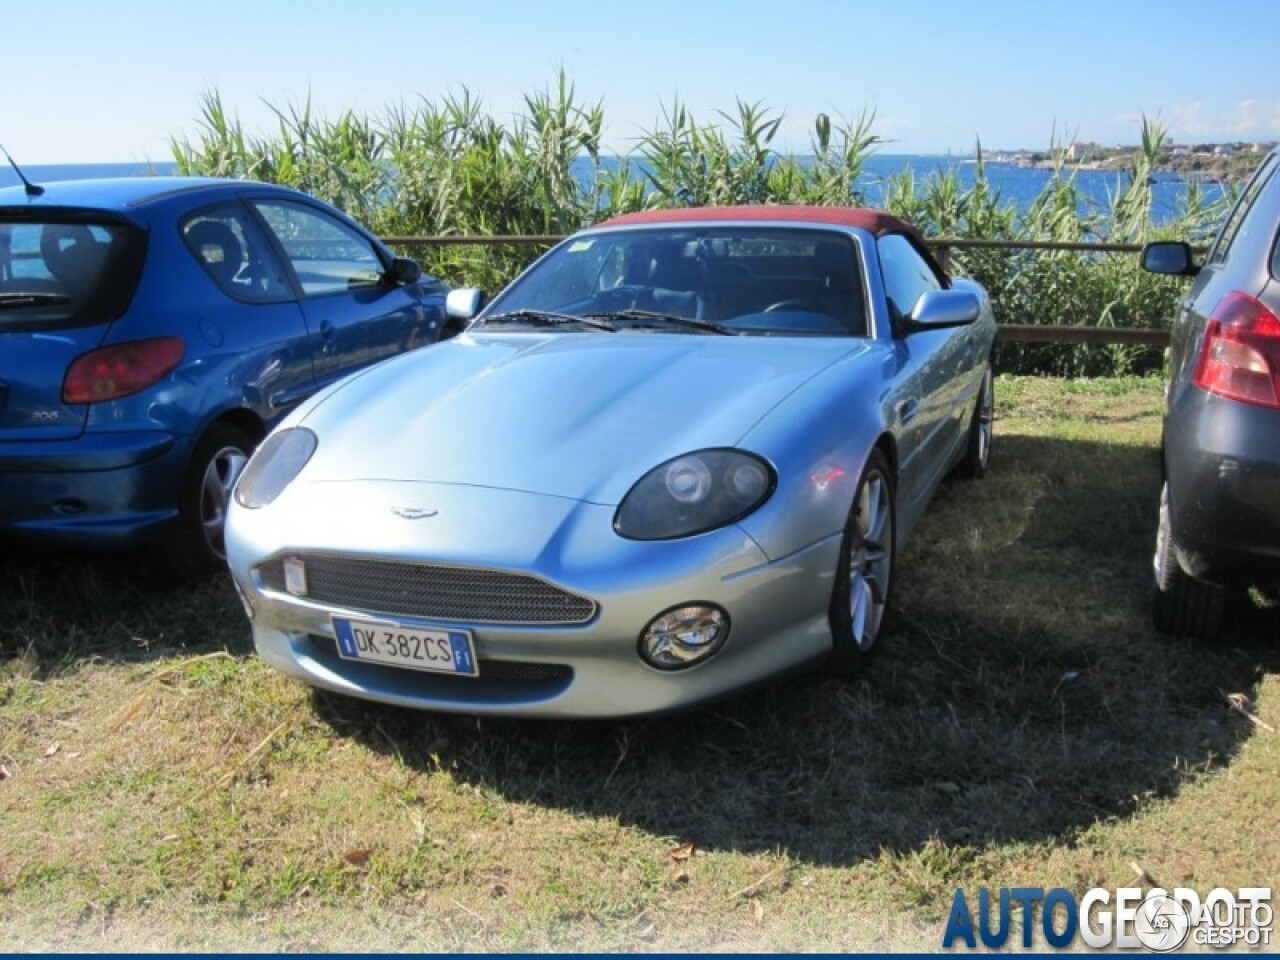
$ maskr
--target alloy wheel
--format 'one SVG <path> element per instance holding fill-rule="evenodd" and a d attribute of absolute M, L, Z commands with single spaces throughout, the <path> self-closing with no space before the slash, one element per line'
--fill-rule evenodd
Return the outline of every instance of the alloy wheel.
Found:
<path fill-rule="evenodd" d="M 244 451 L 234 446 L 226 446 L 217 450 L 207 464 L 201 484 L 200 497 L 200 521 L 206 542 L 211 552 L 220 559 L 225 559 L 225 544 L 224 540 L 227 512 L 233 488 L 248 459 Z"/>
<path fill-rule="evenodd" d="M 849 561 L 849 584 L 850 624 L 855 645 L 860 652 L 866 652 L 874 646 L 885 611 L 892 565 L 893 521 L 889 482 L 882 473 L 873 470 L 866 475 L 858 492 L 855 513 L 855 536 L 850 546 Z"/>
<path fill-rule="evenodd" d="M 985 468 L 990 456 L 994 414 L 994 384 L 991 370 L 988 368 L 984 377 L 980 402 L 977 413 L 978 425 L 978 464 Z"/>

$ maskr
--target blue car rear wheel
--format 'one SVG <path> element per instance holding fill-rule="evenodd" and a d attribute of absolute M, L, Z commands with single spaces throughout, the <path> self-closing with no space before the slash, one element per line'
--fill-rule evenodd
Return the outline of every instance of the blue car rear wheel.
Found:
<path fill-rule="evenodd" d="M 165 545 L 165 560 L 170 574 L 181 580 L 225 570 L 225 523 L 232 490 L 255 445 L 244 432 L 230 424 L 216 423 L 205 435 L 197 446 L 180 492 L 178 523 Z"/>

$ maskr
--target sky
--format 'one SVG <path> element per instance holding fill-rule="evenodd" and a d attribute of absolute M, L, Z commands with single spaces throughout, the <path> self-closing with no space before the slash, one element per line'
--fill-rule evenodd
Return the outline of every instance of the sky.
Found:
<path fill-rule="evenodd" d="M 777 145 L 805 153 L 817 114 L 850 117 L 872 111 L 884 153 L 970 153 L 979 137 L 985 149 L 1039 149 L 1073 139 L 1116 145 L 1138 142 L 1143 114 L 1164 121 L 1174 141 L 1280 140 L 1280 77 L 1274 67 L 1280 0 L 876 0 L 452 0 L 402 0 L 398 3 L 322 0 L 166 0 L 1 0 L 0 141 L 21 164 L 170 161 L 172 139 L 197 136 L 202 94 L 215 90 L 251 134 L 269 133 L 275 125 L 271 106 L 286 110 L 310 100 L 314 111 L 332 118 L 349 109 L 376 117 L 392 106 L 469 90 L 504 120 L 521 109 L 523 95 L 552 85 L 562 67 L 582 98 L 604 104 L 606 146 L 627 153 L 677 96 L 701 120 L 744 100 L 785 115 Z"/>

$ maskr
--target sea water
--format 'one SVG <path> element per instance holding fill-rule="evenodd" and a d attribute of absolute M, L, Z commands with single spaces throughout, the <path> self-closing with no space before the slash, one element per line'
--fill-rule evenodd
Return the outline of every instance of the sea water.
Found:
<path fill-rule="evenodd" d="M 906 170 L 911 170 L 919 190 L 927 179 L 954 171 L 963 190 L 973 185 L 978 167 L 971 157 L 872 154 L 866 161 L 863 172 L 855 184 L 871 206 L 883 203 L 886 182 Z M 171 175 L 177 171 L 173 162 L 29 165 L 22 167 L 28 178 L 35 183 L 106 177 Z M 984 168 L 988 184 L 1001 200 L 1024 212 L 1053 176 L 1049 169 L 988 162 Z M 1081 169 L 1074 173 L 1081 197 L 1081 214 L 1106 213 L 1110 208 L 1112 199 L 1127 185 L 1128 177 L 1123 172 Z M 1179 215 L 1189 182 L 1178 173 L 1155 173 L 1150 180 L 1153 216 L 1157 223 L 1173 220 Z M 1222 196 L 1226 188 L 1216 181 L 1200 181 L 1204 192 L 1210 201 Z M 12 168 L 0 164 L 0 187 L 20 183 Z M 584 159 L 577 164 L 579 176 L 590 176 L 590 163 Z M 644 170 L 644 161 L 634 158 L 630 160 L 637 174 Z M 620 159 L 608 158 L 605 163 L 618 163 Z"/>

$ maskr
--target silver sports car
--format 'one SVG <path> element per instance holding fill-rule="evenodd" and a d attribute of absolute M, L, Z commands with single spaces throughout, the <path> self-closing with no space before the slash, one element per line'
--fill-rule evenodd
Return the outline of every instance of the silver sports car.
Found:
<path fill-rule="evenodd" d="M 482 310 L 476 290 L 454 290 L 447 307 L 454 318 L 475 320 L 457 339 L 392 359 L 341 382 L 299 406 L 259 448 L 238 482 L 226 527 L 226 552 L 264 659 L 317 687 L 360 698 L 440 711 L 541 716 L 623 716 L 685 707 L 812 664 L 850 675 L 876 651 L 902 545 L 942 478 L 951 472 L 980 476 L 989 457 L 993 400 L 990 359 L 996 330 L 987 295 L 977 284 L 945 275 L 910 225 L 879 211 L 756 205 L 629 214 L 578 233 L 553 248 Z"/>

